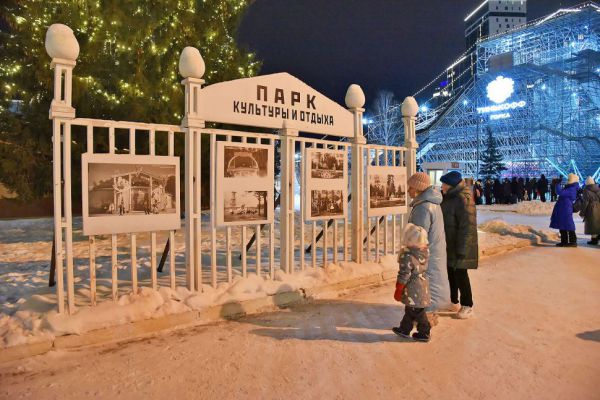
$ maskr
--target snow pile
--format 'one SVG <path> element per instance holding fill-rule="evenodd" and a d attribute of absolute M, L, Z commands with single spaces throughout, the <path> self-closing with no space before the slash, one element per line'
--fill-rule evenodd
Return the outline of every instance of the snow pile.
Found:
<path fill-rule="evenodd" d="M 548 202 L 532 201 L 527 201 L 518 203 L 515 209 L 516 213 L 525 215 L 546 216 L 551 216 L 555 203 Z"/>
<path fill-rule="evenodd" d="M 557 233 L 548 229 L 536 229 L 526 225 L 512 225 L 500 219 L 493 219 L 483 223 L 478 226 L 478 229 L 484 232 L 517 238 L 518 239 L 525 239 L 535 244 L 545 242 L 559 241 L 559 238 Z"/>
<path fill-rule="evenodd" d="M 392 254 L 381 258 L 380 263 L 373 263 L 358 264 L 350 262 L 341 262 L 337 264 L 330 264 L 325 268 L 311 268 L 290 274 L 277 270 L 274 280 L 251 273 L 245 278 L 236 276 L 231 284 L 221 283 L 215 288 L 204 284 L 202 292 L 192 292 L 180 286 L 175 290 L 162 286 L 158 291 L 143 286 L 136 295 L 132 293 L 121 296 L 117 302 L 107 301 L 100 302 L 96 307 L 87 306 L 79 307 L 73 315 L 58 314 L 49 300 L 42 295 L 35 295 L 21 305 L 12 316 L 0 314 L 0 348 L 35 342 L 69 334 L 82 334 L 86 332 L 126 323 L 194 310 L 201 311 L 208 307 L 227 303 L 243 301 L 312 287 L 340 282 L 397 268 L 396 258 Z"/>

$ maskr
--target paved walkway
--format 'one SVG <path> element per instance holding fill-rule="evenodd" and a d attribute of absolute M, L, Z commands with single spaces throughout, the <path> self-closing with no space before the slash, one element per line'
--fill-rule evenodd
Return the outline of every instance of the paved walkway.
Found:
<path fill-rule="evenodd" d="M 325 299 L 289 310 L 235 321 L 171 332 L 125 344 L 111 345 L 68 352 L 56 352 L 0 366 L 0 399 L 44 398 L 177 399 L 385 399 L 389 398 L 424 399 L 599 399 L 600 368 L 600 248 L 561 249 L 541 247 L 517 252 L 485 261 L 479 270 L 472 273 L 477 319 L 462 321 L 445 315 L 433 332 L 433 341 L 428 344 L 403 342 L 388 330 L 401 318 L 401 309 L 392 299 L 393 285 L 360 290 L 336 299 Z"/>

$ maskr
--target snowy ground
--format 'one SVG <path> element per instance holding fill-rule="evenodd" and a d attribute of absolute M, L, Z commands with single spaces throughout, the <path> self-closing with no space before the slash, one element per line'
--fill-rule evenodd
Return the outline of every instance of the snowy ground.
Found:
<path fill-rule="evenodd" d="M 576 249 L 541 246 L 484 260 L 478 270 L 471 273 L 476 313 L 476 319 L 462 321 L 444 315 L 432 332 L 433 340 L 428 344 L 404 342 L 388 330 L 402 317 L 402 308 L 392 300 L 393 284 L 348 293 L 342 297 L 322 300 L 289 310 L 185 330 L 167 332 L 130 342 L 71 351 L 57 351 L 0 366 L 0 398 L 83 398 L 140 399 L 162 398 L 185 399 L 362 399 L 396 398 L 417 399 L 597 399 L 600 368 L 600 288 L 599 249 L 583 246 Z"/>
<path fill-rule="evenodd" d="M 148 235 L 138 235 L 139 284 L 144 287 L 139 294 L 132 296 L 129 283 L 130 275 L 128 255 L 128 238 L 120 234 L 119 247 L 119 261 L 120 299 L 118 303 L 103 301 L 94 310 L 87 306 L 89 294 L 88 277 L 87 241 L 81 234 L 78 220 L 75 227 L 75 275 L 78 312 L 74 317 L 66 318 L 55 313 L 55 289 L 47 287 L 49 256 L 51 249 L 52 219 L 28 220 L 2 221 L 0 232 L 0 346 L 16 345 L 64 334 L 77 333 L 142 319 L 159 317 L 168 314 L 201 309 L 209 305 L 260 297 L 271 294 L 335 282 L 396 268 L 393 255 L 382 258 L 381 262 L 358 265 L 351 263 L 330 264 L 327 268 L 309 269 L 289 275 L 277 270 L 274 282 L 257 276 L 249 261 L 249 277 L 242 280 L 239 262 L 234 260 L 234 281 L 231 285 L 222 281 L 216 289 L 205 285 L 203 294 L 191 293 L 184 288 L 183 239 L 180 231 L 176 240 L 178 265 L 177 274 L 179 287 L 174 292 L 168 288 L 168 272 L 163 273 L 158 282 L 162 287 L 158 292 L 148 289 L 150 274 Z M 556 235 L 546 229 L 549 217 L 545 215 L 529 216 L 518 212 L 550 213 L 547 205 L 531 203 L 525 209 L 521 206 L 484 207 L 479 211 L 480 231 L 480 250 L 501 246 L 508 246 L 520 239 L 528 239 L 536 242 L 556 240 Z M 108 298 L 110 291 L 110 242 L 108 238 L 97 238 L 97 262 L 99 298 Z M 165 235 L 159 235 L 158 244 L 167 239 Z M 318 245 L 319 266 L 322 256 Z M 305 260 L 310 264 L 310 256 Z"/>

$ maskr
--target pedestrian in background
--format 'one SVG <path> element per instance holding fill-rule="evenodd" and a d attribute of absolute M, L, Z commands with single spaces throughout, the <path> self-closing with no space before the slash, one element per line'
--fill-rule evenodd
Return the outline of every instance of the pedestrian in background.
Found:
<path fill-rule="evenodd" d="M 550 228 L 559 230 L 561 238 L 561 242 L 556 245 L 559 247 L 577 247 L 577 239 L 575 231 L 575 226 L 573 218 L 574 204 L 576 200 L 579 187 L 579 179 L 577 174 L 569 174 L 567 184 L 561 189 L 559 185 L 557 188 L 558 199 L 554 206 L 551 218 Z"/>
<path fill-rule="evenodd" d="M 546 202 L 546 195 L 548 191 L 548 182 L 544 174 L 542 174 L 538 182 L 537 183 L 537 189 L 540 196 L 540 200 L 543 202 Z"/>
<path fill-rule="evenodd" d="M 598 245 L 598 241 L 600 233 L 600 189 L 592 177 L 588 176 L 585 182 L 585 186 L 582 193 L 581 197 L 578 197 L 574 205 L 574 211 L 579 213 L 584 222 L 584 234 L 588 234 L 591 235 L 591 240 L 587 242 L 590 245 Z"/>

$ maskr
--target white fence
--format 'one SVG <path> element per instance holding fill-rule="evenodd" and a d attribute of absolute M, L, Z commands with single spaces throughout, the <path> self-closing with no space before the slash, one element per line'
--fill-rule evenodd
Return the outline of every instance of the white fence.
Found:
<path fill-rule="evenodd" d="M 73 313 L 77 303 L 94 305 L 101 300 L 118 300 L 120 287 L 137 292 L 142 283 L 156 289 L 161 285 L 175 286 L 184 285 L 191 291 L 201 291 L 206 284 L 214 287 L 223 282 L 232 282 L 236 273 L 244 277 L 251 272 L 273 279 L 278 268 L 288 273 L 343 261 L 377 261 L 382 255 L 392 253 L 398 248 L 405 214 L 367 217 L 367 166 L 405 166 L 409 177 L 416 169 L 415 115 L 418 108 L 413 98 L 407 98 L 403 104 L 405 147 L 367 145 L 362 130 L 364 96 L 358 86 L 352 84 L 346 97 L 347 111 L 287 74 L 244 79 L 202 87 L 203 61 L 195 49 L 185 48 L 179 65 L 185 88 L 185 115 L 181 126 L 171 125 L 76 118 L 71 102 L 72 74 L 78 51 L 73 55 L 54 43 L 50 28 L 46 45 L 54 70 L 54 98 L 50 111 L 53 127 L 53 159 L 55 250 L 58 312 L 64 312 L 65 280 L 68 313 Z M 175 139 L 182 134 L 185 138 L 183 193 L 185 197 L 185 223 L 181 231 L 116 234 L 110 235 L 110 258 L 97 257 L 99 241 L 107 241 L 104 237 L 89 236 L 89 276 L 80 278 L 77 284 L 89 290 L 89 299 L 76 298 L 74 269 L 71 158 L 72 127 L 85 126 L 88 153 L 94 153 L 96 136 L 108 134 L 108 153 L 116 153 L 116 135 L 128 135 L 128 153 L 136 155 L 136 141 L 148 140 L 149 155 L 156 155 L 156 137 L 165 134 L 168 145 L 167 155 L 175 156 Z M 281 168 L 275 183 L 280 192 L 280 203 L 273 222 L 261 225 L 219 227 L 216 222 L 217 199 L 216 150 L 219 141 L 268 144 L 278 149 Z M 304 214 L 306 191 L 305 150 L 312 148 L 341 150 L 347 155 L 351 169 L 348 191 L 351 198 L 343 218 L 330 220 L 305 221 Z M 257 92 L 255 100 L 265 101 L 251 108 L 256 114 L 261 106 L 265 115 L 242 116 L 230 114 L 226 106 L 217 103 L 232 93 L 237 96 L 249 87 Z M 202 145 L 210 145 L 210 209 L 203 212 L 201 205 L 202 171 Z M 261 127 L 276 133 L 256 133 L 237 130 L 206 128 L 206 121 L 231 123 L 236 125 Z M 110 285 L 98 295 L 96 274 L 98 264 L 110 263 Z M 157 276 L 157 258 L 166 238 L 169 242 L 168 275 Z M 119 276 L 119 259 L 125 242 L 130 278 Z M 149 266 L 138 266 L 138 249 L 149 239 Z M 306 91 L 306 107 L 316 111 L 296 113 L 302 91 Z M 269 94 L 267 86 L 274 81 L 275 102 L 267 103 Z M 184 237 L 185 258 L 176 253 Z M 242 99 L 237 104 L 255 105 Z M 314 139 L 315 133 L 321 133 L 324 138 Z M 140 281 L 140 273 L 150 279 Z M 289 93 L 286 107 L 284 93 Z"/>

